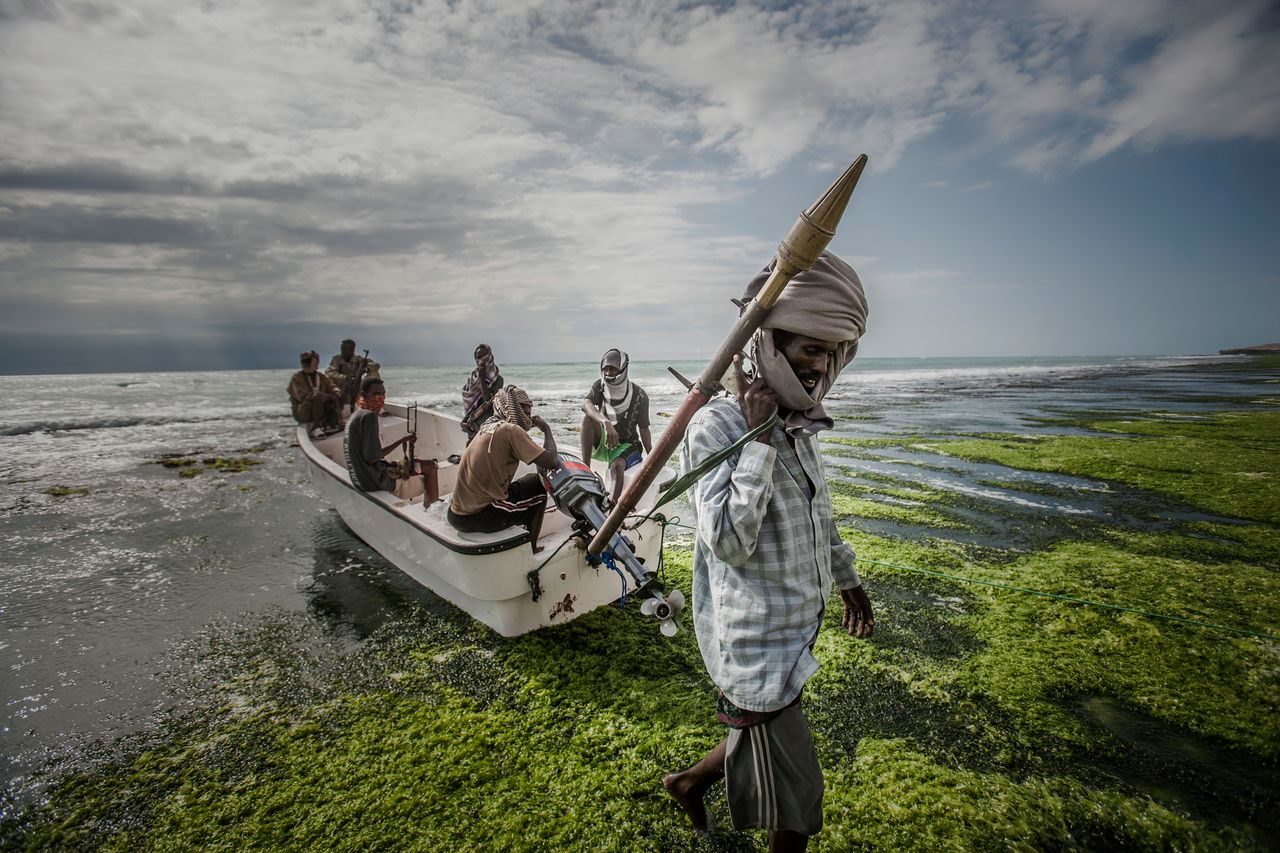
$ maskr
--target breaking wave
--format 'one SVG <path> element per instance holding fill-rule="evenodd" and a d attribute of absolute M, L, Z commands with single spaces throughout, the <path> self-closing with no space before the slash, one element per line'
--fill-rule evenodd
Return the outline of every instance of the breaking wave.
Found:
<path fill-rule="evenodd" d="M 283 422 L 290 420 L 287 412 L 282 413 L 279 406 L 247 408 L 230 412 L 214 412 L 181 415 L 165 414 L 143 415 L 107 415 L 55 420 L 30 421 L 16 424 L 0 425 L 0 437 L 12 437 L 48 433 L 127 428 L 143 426 L 163 426 L 233 421 L 260 421 L 265 418 L 276 418 Z"/>

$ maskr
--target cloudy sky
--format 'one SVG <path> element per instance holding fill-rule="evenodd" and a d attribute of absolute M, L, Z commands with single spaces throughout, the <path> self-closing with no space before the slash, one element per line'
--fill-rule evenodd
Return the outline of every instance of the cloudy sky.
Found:
<path fill-rule="evenodd" d="M 1280 340 L 1280 14 L 1269 2 L 1173 0 L 867 0 L 845 3 L 435 0 L 0 0 L 0 325 L 8 351 L 2 373 L 293 366 L 302 348 L 329 354 L 349 335 L 388 364 L 462 364 L 482 339 L 505 361 L 592 360 L 615 342 L 638 358 L 701 358 L 712 351 L 736 314 L 729 300 L 766 261 L 794 219 L 859 152 L 871 162 L 831 248 L 859 268 L 872 308 L 863 356 L 1182 354 Z"/>

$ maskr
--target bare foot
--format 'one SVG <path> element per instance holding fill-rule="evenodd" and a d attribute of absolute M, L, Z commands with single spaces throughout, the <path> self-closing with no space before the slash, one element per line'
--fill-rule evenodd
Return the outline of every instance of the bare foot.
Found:
<path fill-rule="evenodd" d="M 710 812 L 706 807 L 701 792 L 694 794 L 692 782 L 685 778 L 683 773 L 664 775 L 662 783 L 669 794 L 689 817 L 694 831 L 700 835 L 709 836 L 714 830 L 714 822 Z"/>

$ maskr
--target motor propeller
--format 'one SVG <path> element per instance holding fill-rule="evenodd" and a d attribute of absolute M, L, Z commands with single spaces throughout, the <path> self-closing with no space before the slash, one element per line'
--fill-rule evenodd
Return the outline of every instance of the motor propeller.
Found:
<path fill-rule="evenodd" d="M 643 602 L 640 609 L 642 614 L 648 616 L 654 616 L 660 620 L 660 630 L 666 637 L 674 637 L 678 632 L 679 628 L 677 620 L 685 605 L 685 598 L 681 589 L 677 588 L 664 598 L 658 591 L 651 591 L 652 596 Z"/>

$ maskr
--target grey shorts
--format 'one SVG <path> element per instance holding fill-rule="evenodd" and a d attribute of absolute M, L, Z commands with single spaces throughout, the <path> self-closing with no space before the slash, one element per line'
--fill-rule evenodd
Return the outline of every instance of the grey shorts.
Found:
<path fill-rule="evenodd" d="M 733 824 L 736 829 L 790 830 L 809 836 L 815 835 L 822 829 L 822 804 L 824 781 L 806 718 L 796 702 L 768 721 L 743 729 L 731 728 L 728 736 L 725 763 L 726 792 Z"/>

